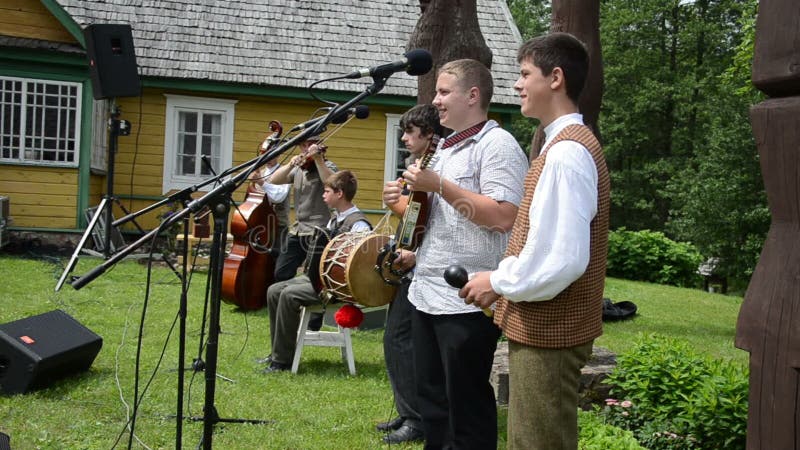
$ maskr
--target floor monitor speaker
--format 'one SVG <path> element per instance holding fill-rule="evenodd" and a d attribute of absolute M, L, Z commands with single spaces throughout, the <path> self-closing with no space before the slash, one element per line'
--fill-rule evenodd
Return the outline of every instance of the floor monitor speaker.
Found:
<path fill-rule="evenodd" d="M 0 393 L 9 394 L 22 393 L 47 386 L 60 378 L 88 369 L 102 347 L 102 338 L 81 324 L 62 310 L 54 310 L 49 312 L 0 325 Z"/>
<path fill-rule="evenodd" d="M 133 41 L 130 25 L 124 24 L 94 24 L 84 28 L 84 35 L 89 63 L 94 99 L 102 99 L 118 97 L 132 97 L 139 96 L 141 92 L 140 82 L 137 67 Z"/>

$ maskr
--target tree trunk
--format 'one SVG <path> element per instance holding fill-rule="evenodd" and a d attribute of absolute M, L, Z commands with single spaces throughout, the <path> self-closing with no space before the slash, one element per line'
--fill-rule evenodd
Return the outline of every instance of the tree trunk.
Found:
<path fill-rule="evenodd" d="M 599 0 L 552 0 L 552 11 L 551 32 L 567 32 L 575 36 L 586 44 L 590 57 L 590 65 L 586 84 L 579 101 L 579 110 L 584 117 L 584 122 L 591 128 L 598 139 L 602 142 L 599 128 L 597 124 L 598 120 L 603 90 L 602 56 L 600 42 L 599 23 L 600 5 Z M 539 153 L 544 142 L 544 132 L 542 127 L 538 127 L 532 139 L 530 156 L 533 160 Z"/>
<path fill-rule="evenodd" d="M 421 15 L 407 45 L 407 49 L 422 48 L 431 52 L 433 59 L 433 67 L 430 72 L 418 77 L 418 104 L 431 103 L 435 95 L 436 73 L 441 66 L 450 61 L 465 58 L 476 59 L 491 69 L 492 54 L 484 39 L 479 27 L 476 0 L 461 1 L 457 0 L 420 0 Z"/>

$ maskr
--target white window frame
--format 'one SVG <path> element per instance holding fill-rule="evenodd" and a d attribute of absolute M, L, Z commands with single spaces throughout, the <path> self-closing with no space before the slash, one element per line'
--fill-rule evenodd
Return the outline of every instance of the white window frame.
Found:
<path fill-rule="evenodd" d="M 5 129 L 6 124 L 0 121 L 0 162 L 47 166 L 70 167 L 78 167 L 80 160 L 82 103 L 82 83 L 41 79 L 0 76 L 0 83 L 21 82 L 19 107 L 20 113 L 18 129 Z M 64 89 L 74 90 L 74 95 L 60 93 L 56 94 L 47 93 L 43 94 L 32 91 L 32 85 L 58 86 L 60 91 Z M 52 105 L 45 101 L 45 105 L 29 105 L 29 99 L 32 94 L 38 101 L 42 95 L 50 99 L 58 97 L 58 105 Z M 57 156 L 60 154 L 71 155 L 71 161 L 45 158 L 52 152 Z M 14 102 L 6 104 L 5 97 L 0 97 L 0 106 L 3 110 Z M 30 122 L 28 112 L 33 108 L 37 113 Z M 56 130 L 43 128 L 47 120 Z M 39 148 L 31 148 L 32 141 L 39 141 Z M 61 105 L 63 97 L 72 105 Z M 58 148 L 49 148 L 54 140 Z M 3 156 L 17 151 L 17 156 Z M 47 135 L 47 131 L 55 131 L 55 135 Z M 29 128 L 33 130 L 30 134 L 26 134 Z M 14 119 L 13 114 L 10 121 L 13 125 Z M 12 144 L 7 141 L 17 140 Z"/>
<path fill-rule="evenodd" d="M 178 145 L 178 135 L 179 113 L 184 112 L 221 114 L 219 159 L 214 168 L 215 172 L 231 167 L 233 156 L 233 140 L 235 116 L 235 105 L 237 100 L 213 98 L 195 97 L 170 94 L 164 94 L 167 100 L 166 109 L 164 156 L 162 187 L 162 193 L 187 188 L 201 183 L 206 180 L 209 176 L 187 176 L 175 174 Z M 214 186 L 208 185 L 206 191 Z"/>
<path fill-rule="evenodd" d="M 398 168 L 398 161 L 402 160 L 403 154 L 408 155 L 409 153 L 400 139 L 402 132 L 399 125 L 401 114 L 396 114 L 386 113 L 385 159 L 384 176 L 384 182 L 396 180 L 402 173 Z"/>

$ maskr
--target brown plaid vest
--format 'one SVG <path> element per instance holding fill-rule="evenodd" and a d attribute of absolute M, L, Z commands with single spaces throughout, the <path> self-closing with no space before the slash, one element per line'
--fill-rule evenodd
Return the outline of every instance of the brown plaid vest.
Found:
<path fill-rule="evenodd" d="M 610 179 L 601 146 L 589 128 L 582 125 L 570 125 L 560 132 L 532 163 L 525 180 L 525 195 L 519 207 L 505 256 L 518 256 L 525 243 L 529 228 L 529 211 L 534 191 L 545 163 L 548 149 L 557 142 L 564 140 L 573 140 L 585 146 L 591 154 L 596 164 L 598 175 L 598 211 L 590 225 L 590 261 L 584 274 L 551 300 L 535 302 L 512 302 L 502 297 L 497 301 L 494 321 L 510 340 L 526 345 L 543 348 L 566 348 L 586 343 L 602 334 L 602 300 L 606 267 L 610 198 Z"/>

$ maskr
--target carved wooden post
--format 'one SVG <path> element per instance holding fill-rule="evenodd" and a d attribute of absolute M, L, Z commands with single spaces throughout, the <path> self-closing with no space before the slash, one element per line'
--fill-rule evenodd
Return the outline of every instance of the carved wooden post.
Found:
<path fill-rule="evenodd" d="M 752 76 L 754 85 L 772 98 L 750 108 L 751 122 L 761 160 L 761 167 L 772 218 L 771 226 L 757 266 L 750 283 L 738 319 L 735 346 L 750 352 L 750 383 L 747 449 L 800 449 L 800 3 L 795 0 L 760 0 Z"/>

